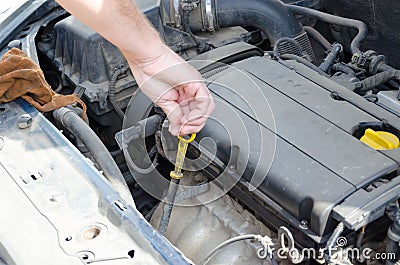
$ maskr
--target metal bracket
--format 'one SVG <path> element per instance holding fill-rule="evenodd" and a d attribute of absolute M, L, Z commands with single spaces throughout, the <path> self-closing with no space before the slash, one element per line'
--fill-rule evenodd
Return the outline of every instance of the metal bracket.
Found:
<path fill-rule="evenodd" d="M 212 0 L 205 0 L 205 4 L 207 24 L 206 28 L 209 32 L 213 32 L 215 31 L 214 22 L 214 16 L 212 10 Z"/>
<path fill-rule="evenodd" d="M 198 185 L 189 187 L 177 193 L 175 199 L 174 203 L 178 203 L 190 198 L 197 196 L 206 192 L 210 189 L 209 184 L 207 183 L 201 183 Z"/>

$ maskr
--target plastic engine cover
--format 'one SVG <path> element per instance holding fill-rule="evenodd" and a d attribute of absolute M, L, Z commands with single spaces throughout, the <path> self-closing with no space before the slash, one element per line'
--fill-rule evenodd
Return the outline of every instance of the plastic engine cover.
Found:
<path fill-rule="evenodd" d="M 288 67 L 271 59 L 260 57 L 253 57 L 233 64 L 236 70 L 225 70 L 212 77 L 208 86 L 215 96 L 217 103 L 216 110 L 196 139 L 198 141 L 205 137 L 211 137 L 217 144 L 217 157 L 227 165 L 235 159 L 238 172 L 243 172 L 242 179 L 251 182 L 255 178 L 264 179 L 256 190 L 276 203 L 298 221 L 305 220 L 310 225 L 308 233 L 316 242 L 322 242 L 324 237 L 330 234 L 339 221 L 332 218 L 332 209 L 357 191 L 368 192 L 363 189 L 369 184 L 396 171 L 398 167 L 397 161 L 386 154 L 372 149 L 353 136 L 354 131 L 361 122 L 380 122 L 378 116 L 343 99 L 336 99 L 330 95 L 335 88 L 345 91 L 345 88 L 295 62 L 285 62 L 296 66 Z M 257 94 L 249 83 L 253 81 L 268 101 L 276 126 L 261 114 L 263 107 L 266 114 L 270 111 L 264 99 Z M 262 149 L 270 148 L 276 140 L 274 157 L 269 164 Z M 249 137 L 249 142 L 244 141 L 242 133 L 237 129 L 243 124 Z M 371 109 L 376 109 L 375 105 L 354 94 L 355 99 L 371 105 Z M 313 81 L 299 74 L 303 71 L 315 76 Z M 224 103 L 232 106 L 233 112 L 222 111 Z M 232 158 L 232 145 L 239 150 L 236 158 Z M 255 108 L 261 108 L 261 112 L 251 110 Z M 374 200 L 372 195 L 366 200 Z M 393 150 L 392 157 L 394 152 L 398 154 L 399 150 Z M 244 158 L 248 153 L 248 162 Z M 235 114 L 241 118 L 236 120 Z M 220 125 L 216 120 L 223 121 Z M 243 79 L 243 73 L 248 77 Z"/>

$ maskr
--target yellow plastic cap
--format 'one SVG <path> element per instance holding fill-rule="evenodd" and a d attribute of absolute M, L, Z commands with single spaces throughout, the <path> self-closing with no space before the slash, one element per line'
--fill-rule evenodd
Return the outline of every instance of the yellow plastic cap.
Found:
<path fill-rule="evenodd" d="M 366 144 L 372 148 L 376 150 L 389 150 L 399 148 L 400 144 L 399 138 L 395 135 L 391 133 L 383 131 L 375 131 L 371 129 L 367 129 L 365 132 L 364 136 L 361 137 L 360 141 Z"/>

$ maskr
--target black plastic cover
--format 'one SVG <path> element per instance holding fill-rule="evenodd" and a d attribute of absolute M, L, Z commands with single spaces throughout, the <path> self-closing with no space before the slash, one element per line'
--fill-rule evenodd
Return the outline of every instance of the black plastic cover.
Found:
<path fill-rule="evenodd" d="M 299 220 L 309 220 L 311 231 L 321 238 L 332 231 L 337 222 L 332 216 L 332 209 L 354 193 L 371 183 L 396 171 L 399 163 L 384 154 L 365 145 L 352 135 L 355 127 L 361 122 L 375 122 L 379 121 L 376 117 L 346 101 L 336 100 L 331 97 L 331 91 L 307 79 L 280 63 L 263 57 L 253 57 L 234 64 L 236 71 L 228 70 L 211 78 L 212 82 L 209 87 L 217 99 L 216 111 L 198 136 L 199 141 L 204 137 L 210 137 L 217 142 L 218 158 L 227 163 L 232 159 L 232 146 L 236 146 L 239 151 L 236 159 L 239 172 L 244 172 L 243 177 L 251 182 L 253 177 L 265 179 L 258 189 Z M 261 149 L 270 148 L 276 138 L 276 150 L 270 170 L 268 161 L 264 160 Z M 265 118 L 270 110 L 262 97 L 252 90 L 249 80 L 255 83 L 268 101 L 276 124 Z M 214 120 L 223 120 L 228 128 L 239 128 L 244 124 L 250 139 L 248 143 L 240 129 L 228 131 Z M 254 108 L 265 107 L 265 116 L 255 115 Z M 226 111 L 226 103 L 232 106 L 236 113 Z M 248 78 L 243 78 L 237 71 L 247 74 Z M 242 158 L 249 154 L 248 162 Z M 236 114 L 241 119 L 235 119 Z M 321 80 L 327 79 L 321 76 Z"/>

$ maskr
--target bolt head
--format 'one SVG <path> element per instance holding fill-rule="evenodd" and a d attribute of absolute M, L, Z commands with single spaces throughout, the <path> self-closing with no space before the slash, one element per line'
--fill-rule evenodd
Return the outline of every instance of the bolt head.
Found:
<path fill-rule="evenodd" d="M 310 225 L 308 221 L 306 220 L 301 220 L 299 226 L 300 228 L 305 230 L 309 229 Z"/>
<path fill-rule="evenodd" d="M 18 117 L 16 122 L 18 126 L 20 129 L 24 129 L 30 127 L 32 123 L 32 117 L 28 114 L 23 114 Z"/>

